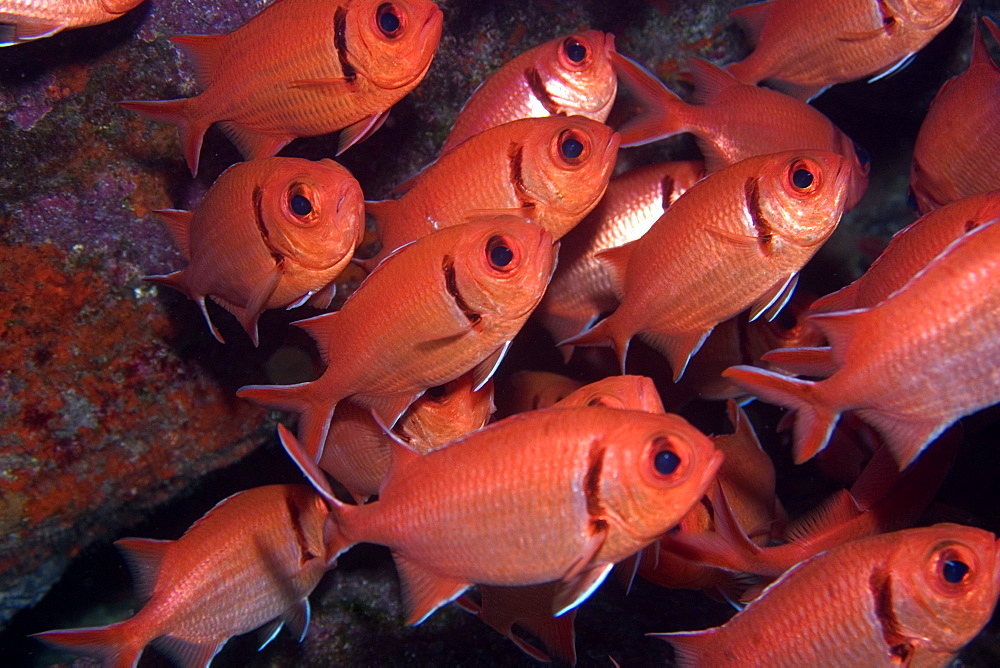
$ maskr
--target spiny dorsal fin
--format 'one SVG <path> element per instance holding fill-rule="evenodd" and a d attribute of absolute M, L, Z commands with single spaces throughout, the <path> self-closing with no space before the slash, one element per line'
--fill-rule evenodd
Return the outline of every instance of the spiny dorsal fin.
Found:
<path fill-rule="evenodd" d="M 201 88 L 207 88 L 214 82 L 223 45 L 227 35 L 221 34 L 219 35 L 182 35 L 171 37 L 170 41 L 178 47 L 193 63 L 196 81 Z"/>
<path fill-rule="evenodd" d="M 174 209 L 161 209 L 152 211 L 152 214 L 166 226 L 171 236 L 184 258 L 190 260 L 190 226 L 194 214 L 189 211 Z"/>
<path fill-rule="evenodd" d="M 709 104 L 723 91 L 734 86 L 742 85 L 731 73 L 709 61 L 692 56 L 687 62 L 693 76 L 695 89 L 692 98 L 692 102 L 697 105 Z"/>
<path fill-rule="evenodd" d="M 133 538 L 117 540 L 114 545 L 119 549 L 129 568 L 131 574 L 136 595 L 142 601 L 148 600 L 152 595 L 166 551 L 174 541 Z"/>

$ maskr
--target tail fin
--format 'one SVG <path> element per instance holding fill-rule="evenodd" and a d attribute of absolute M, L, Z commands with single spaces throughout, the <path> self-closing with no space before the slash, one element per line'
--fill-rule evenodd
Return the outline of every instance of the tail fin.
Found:
<path fill-rule="evenodd" d="M 192 176 L 197 176 L 200 153 L 204 136 L 210 124 L 203 121 L 196 121 L 190 116 L 189 107 L 191 98 L 183 98 L 170 100 L 150 101 L 124 101 L 119 104 L 124 108 L 133 111 L 159 122 L 172 124 L 177 126 L 183 151 Z"/>
<path fill-rule="evenodd" d="M 625 374 L 625 364 L 631 333 L 619 332 L 614 326 L 614 314 L 612 314 L 587 331 L 558 343 L 557 347 L 570 346 L 611 346 L 615 349 L 620 365 L 621 373 Z"/>
<path fill-rule="evenodd" d="M 137 647 L 127 644 L 127 639 L 122 627 L 128 622 L 122 622 L 102 627 L 96 627 L 66 630 L 57 630 L 36 634 L 32 636 L 56 648 L 70 652 L 100 659 L 107 666 L 115 668 L 128 668 L 136 666 L 146 644 Z"/>
<path fill-rule="evenodd" d="M 718 644 L 714 638 L 717 628 L 712 628 L 700 631 L 669 633 L 651 633 L 646 635 L 659 638 L 668 642 L 674 647 L 676 665 L 682 668 L 691 668 L 712 665 L 711 661 L 707 658 L 711 651 L 712 646 Z"/>
<path fill-rule="evenodd" d="M 687 106 L 676 94 L 671 91 L 653 74 L 634 61 L 618 53 L 611 53 L 611 61 L 618 77 L 619 85 L 630 93 L 638 107 L 637 112 L 617 129 L 621 136 L 621 147 L 635 146 L 645 144 L 686 131 L 686 125 L 683 121 L 683 111 Z"/>
<path fill-rule="evenodd" d="M 796 412 L 794 458 L 795 463 L 799 464 L 809 459 L 826 446 L 841 411 L 835 408 L 823 405 L 819 402 L 813 390 L 816 383 L 789 377 L 773 372 L 749 366 L 741 365 L 726 369 L 722 375 L 730 379 L 739 387 L 765 401 L 788 408 Z"/>
<path fill-rule="evenodd" d="M 300 415 L 298 430 L 298 434 L 308 455 L 315 461 L 321 452 L 326 440 L 330 424 L 336 405 L 342 397 L 335 397 L 315 386 L 316 381 L 283 386 L 251 385 L 238 389 L 237 396 L 273 409 L 295 412 Z"/>

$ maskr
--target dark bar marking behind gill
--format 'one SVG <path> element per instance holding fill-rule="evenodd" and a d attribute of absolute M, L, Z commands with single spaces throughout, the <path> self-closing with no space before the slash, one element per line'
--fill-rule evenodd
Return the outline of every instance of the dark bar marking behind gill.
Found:
<path fill-rule="evenodd" d="M 465 301 L 460 293 L 457 284 L 453 261 L 450 256 L 445 256 L 443 266 L 447 291 L 452 297 L 469 322 L 474 325 L 480 321 L 481 315 L 470 307 Z"/>
<path fill-rule="evenodd" d="M 300 560 L 300 565 L 304 565 L 308 561 L 317 557 L 318 555 L 312 553 L 309 547 L 308 541 L 303 532 L 299 510 L 293 501 L 286 497 L 286 504 L 291 523 L 299 550 Z"/>
<path fill-rule="evenodd" d="M 266 248 L 274 260 L 275 264 L 279 264 L 283 261 L 284 257 L 283 253 L 273 246 L 269 237 L 269 233 L 265 224 L 262 203 L 263 192 L 261 187 L 257 186 L 252 192 L 252 199 L 256 224 L 261 235 L 262 240 Z"/>
<path fill-rule="evenodd" d="M 550 115 L 562 115 L 558 105 L 553 99 L 545 87 L 537 68 L 529 68 L 523 73 L 531 91 Z"/>
<path fill-rule="evenodd" d="M 346 10 L 343 8 L 339 8 L 335 10 L 334 19 L 335 34 L 334 38 L 335 48 L 344 78 L 350 83 L 355 82 L 357 71 L 349 61 L 346 42 Z"/>
<path fill-rule="evenodd" d="M 872 598 L 875 612 L 886 647 L 893 657 L 897 657 L 901 665 L 906 665 L 913 651 L 913 647 L 907 638 L 901 633 L 900 626 L 893 607 L 891 575 L 886 571 L 881 569 L 876 569 L 869 578 L 869 588 Z"/>
<path fill-rule="evenodd" d="M 752 222 L 757 232 L 758 240 L 762 253 L 766 256 L 770 255 L 773 250 L 774 229 L 766 219 L 760 206 L 759 179 L 755 178 L 748 178 L 745 185 L 745 196 L 747 209 L 751 217 Z"/>
<path fill-rule="evenodd" d="M 602 518 L 606 512 L 600 497 L 600 485 L 603 462 L 605 454 L 605 448 L 596 442 L 592 443 L 588 452 L 588 466 L 584 481 L 584 491 L 593 534 L 607 529 L 607 522 Z"/>
<path fill-rule="evenodd" d="M 529 197 L 523 179 L 523 146 L 513 141 L 508 148 L 510 182 L 514 187 L 521 202 L 522 207 L 529 208 L 534 207 L 534 203 Z"/>

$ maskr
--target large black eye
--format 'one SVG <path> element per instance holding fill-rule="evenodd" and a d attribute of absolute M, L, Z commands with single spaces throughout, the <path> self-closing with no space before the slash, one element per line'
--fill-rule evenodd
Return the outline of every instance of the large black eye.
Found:
<path fill-rule="evenodd" d="M 654 446 L 656 449 L 654 456 L 654 469 L 661 475 L 667 476 L 673 474 L 677 470 L 681 463 L 681 458 L 673 449 L 668 439 L 661 436 L 654 441 Z"/>
<path fill-rule="evenodd" d="M 584 145 L 576 133 L 571 131 L 565 131 L 560 137 L 559 149 L 563 157 L 571 161 L 578 159 L 582 154 L 584 150 Z"/>
<path fill-rule="evenodd" d="M 399 30 L 402 23 L 395 6 L 391 3 L 383 3 L 378 7 L 376 16 L 379 29 L 388 37 L 395 37 Z"/>
<path fill-rule="evenodd" d="M 810 187 L 814 180 L 814 175 L 807 169 L 800 167 L 793 172 L 792 179 L 792 183 L 797 189 L 804 190 Z"/>
<path fill-rule="evenodd" d="M 570 61 L 577 63 L 582 62 L 587 56 L 587 48 L 573 37 L 569 37 L 564 41 L 563 46 L 565 52 Z"/>
<path fill-rule="evenodd" d="M 490 263 L 494 268 L 501 269 L 507 268 L 512 262 L 514 258 L 514 252 L 507 244 L 505 238 L 498 236 L 492 236 L 488 242 L 487 247 L 488 256 Z"/>
<path fill-rule="evenodd" d="M 312 205 L 308 198 L 300 194 L 293 194 L 289 200 L 289 205 L 292 211 L 298 216 L 304 217 L 310 214 L 313 209 Z"/>
<path fill-rule="evenodd" d="M 942 575 L 945 581 L 952 584 L 957 584 L 961 583 L 969 571 L 969 566 L 965 563 L 956 559 L 952 559 L 944 562 L 942 568 Z"/>

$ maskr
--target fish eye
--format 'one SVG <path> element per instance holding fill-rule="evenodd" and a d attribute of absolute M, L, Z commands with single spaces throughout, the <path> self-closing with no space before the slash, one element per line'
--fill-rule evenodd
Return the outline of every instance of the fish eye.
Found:
<path fill-rule="evenodd" d="M 390 3 L 383 3 L 377 8 L 376 15 L 376 20 L 379 30 L 387 37 L 393 38 L 398 35 L 402 26 L 402 20 L 394 4 Z"/>
<path fill-rule="evenodd" d="M 587 47 L 574 37 L 570 37 L 563 41 L 563 50 L 569 60 L 573 63 L 579 64 L 587 58 L 588 52 Z"/>
<path fill-rule="evenodd" d="M 800 167 L 792 173 L 792 182 L 795 187 L 800 190 L 804 190 L 810 187 L 814 181 L 813 173 L 803 167 Z"/>
<path fill-rule="evenodd" d="M 502 236 L 494 235 L 488 241 L 486 247 L 487 256 L 490 264 L 493 268 L 503 271 L 509 271 L 513 269 L 515 255 L 508 243 Z"/>
<path fill-rule="evenodd" d="M 970 569 L 966 563 L 958 559 L 947 559 L 942 564 L 941 574 L 945 581 L 951 584 L 958 584 L 962 582 Z"/>
<path fill-rule="evenodd" d="M 425 392 L 425 396 L 430 400 L 438 402 L 442 400 L 446 395 L 447 389 L 445 385 L 438 385 L 427 389 Z"/>
<path fill-rule="evenodd" d="M 313 209 L 312 205 L 308 198 L 303 195 L 296 193 L 291 196 L 289 200 L 289 205 L 291 209 L 296 215 L 304 217 L 311 213 Z"/>
<path fill-rule="evenodd" d="M 675 448 L 668 437 L 661 437 L 654 439 L 652 448 L 653 456 L 653 466 L 656 472 L 662 476 L 671 476 L 678 470 L 682 463 L 681 456 L 677 453 Z"/>
<path fill-rule="evenodd" d="M 568 129 L 560 133 L 558 140 L 558 148 L 560 156 L 566 161 L 571 164 L 576 164 L 582 161 L 585 157 L 587 145 L 585 136 L 577 130 L 573 129 Z"/>

